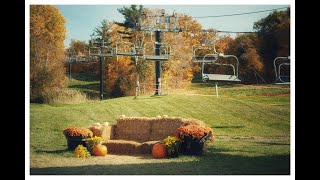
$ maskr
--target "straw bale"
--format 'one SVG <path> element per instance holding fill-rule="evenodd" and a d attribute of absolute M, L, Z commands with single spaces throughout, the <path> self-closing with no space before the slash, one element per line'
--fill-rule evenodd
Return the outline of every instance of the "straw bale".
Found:
<path fill-rule="evenodd" d="M 176 117 L 161 117 L 163 118 L 158 118 L 152 121 L 152 127 L 151 131 L 150 140 L 161 140 L 165 138 L 170 135 L 171 136 L 175 135 L 175 132 L 177 128 L 183 126 L 185 123 L 182 118 Z"/>
<path fill-rule="evenodd" d="M 105 140 L 108 140 L 113 138 L 113 135 L 114 131 L 112 131 L 114 128 L 114 126 L 97 125 L 95 125 L 88 128 L 93 132 L 93 136 L 97 136 L 101 137 Z"/>
<path fill-rule="evenodd" d="M 150 139 L 151 125 L 150 118 L 140 117 L 129 117 L 127 118 L 119 118 L 117 121 L 116 139 L 133 140 L 142 142 L 147 141 Z"/>
<path fill-rule="evenodd" d="M 141 153 L 146 154 L 152 154 L 152 149 L 154 144 L 155 146 L 155 144 L 161 142 L 159 141 L 149 141 L 142 143 L 141 148 Z"/>
<path fill-rule="evenodd" d="M 113 154 L 141 154 L 141 143 L 135 142 L 136 141 L 118 140 L 109 140 L 102 143 L 103 145 L 107 146 L 108 152 L 108 153 Z"/>

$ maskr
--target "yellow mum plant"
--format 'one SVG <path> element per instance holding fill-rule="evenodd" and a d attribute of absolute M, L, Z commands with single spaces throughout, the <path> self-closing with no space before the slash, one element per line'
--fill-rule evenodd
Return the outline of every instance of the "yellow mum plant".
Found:
<path fill-rule="evenodd" d="M 81 158 L 86 158 L 91 156 L 88 150 L 87 149 L 87 148 L 80 144 L 80 145 L 77 146 L 74 152 L 74 157 Z"/>

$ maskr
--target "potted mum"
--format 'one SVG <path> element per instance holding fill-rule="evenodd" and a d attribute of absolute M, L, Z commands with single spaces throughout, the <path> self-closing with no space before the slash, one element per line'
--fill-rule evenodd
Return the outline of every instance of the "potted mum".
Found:
<path fill-rule="evenodd" d="M 204 151 L 204 147 L 206 140 L 213 141 L 214 141 L 214 139 L 213 132 L 211 128 L 206 126 L 192 125 L 186 125 L 188 126 L 183 126 L 178 128 L 176 131 L 177 137 L 182 141 L 181 146 L 180 152 L 183 154 L 192 155 L 202 155 Z"/>
<path fill-rule="evenodd" d="M 179 155 L 179 149 L 181 141 L 177 137 L 173 136 L 170 136 L 166 137 L 166 138 L 162 140 L 162 144 L 164 144 L 166 146 L 167 152 L 168 157 L 171 158 L 178 157 Z"/>
<path fill-rule="evenodd" d="M 64 130 L 63 133 L 65 136 L 67 140 L 68 149 L 73 150 L 80 144 L 82 144 L 85 148 L 86 146 L 86 140 L 87 138 L 91 138 L 93 135 L 92 131 L 86 128 L 72 127 Z"/>

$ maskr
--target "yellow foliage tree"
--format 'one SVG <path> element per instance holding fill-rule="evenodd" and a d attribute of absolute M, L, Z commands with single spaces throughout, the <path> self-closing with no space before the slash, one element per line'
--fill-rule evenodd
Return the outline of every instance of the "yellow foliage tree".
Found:
<path fill-rule="evenodd" d="M 46 94 L 50 91 L 59 89 L 64 87 L 66 80 L 64 64 L 66 58 L 64 52 L 64 40 L 66 36 L 65 19 L 60 13 L 58 9 L 51 5 L 31 5 L 30 8 L 30 90 L 31 100 L 35 100 L 44 101 Z"/>

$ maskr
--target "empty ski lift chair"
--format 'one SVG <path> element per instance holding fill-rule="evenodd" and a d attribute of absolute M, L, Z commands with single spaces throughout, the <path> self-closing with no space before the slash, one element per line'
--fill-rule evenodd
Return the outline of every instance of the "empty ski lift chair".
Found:
<path fill-rule="evenodd" d="M 205 83 L 206 82 L 210 81 L 215 83 L 216 95 L 218 98 L 218 84 L 219 82 L 223 82 L 234 83 L 241 82 L 238 75 L 239 63 L 239 61 L 237 57 L 233 55 L 227 55 L 215 53 L 216 54 L 206 54 L 203 58 L 201 72 L 202 79 Z M 217 74 L 205 73 L 205 64 L 212 64 L 218 66 L 227 66 L 232 68 L 232 74 Z M 230 57 L 236 60 L 236 68 L 233 64 L 221 63 L 215 62 L 219 59 L 217 58 L 228 58 Z M 214 60 L 210 61 L 207 60 L 207 57 L 211 56 Z"/>
<path fill-rule="evenodd" d="M 145 42 L 144 45 L 143 50 L 144 58 L 147 60 L 161 61 L 168 60 L 171 52 L 171 46 L 167 43 L 149 42 Z M 156 55 L 155 52 L 157 50 L 159 51 L 159 55 Z M 161 48 L 158 48 L 159 47 Z"/>
<path fill-rule="evenodd" d="M 203 62 L 207 63 L 211 63 L 212 61 L 216 59 L 216 57 L 214 56 L 208 56 L 204 57 L 204 55 L 209 54 L 215 54 L 215 50 L 213 45 L 203 44 L 196 44 L 198 45 L 193 45 L 192 48 L 193 55 L 192 60 L 194 62 L 198 62 L 203 63 Z"/>
<path fill-rule="evenodd" d="M 100 56 L 105 57 L 113 57 L 114 56 L 114 52 L 113 47 L 109 46 L 103 46 L 101 47 L 100 48 Z"/>
<path fill-rule="evenodd" d="M 118 42 L 116 43 L 116 47 L 115 51 L 116 55 L 125 56 L 135 56 L 136 54 L 136 49 L 134 44 L 130 42 Z"/>
<path fill-rule="evenodd" d="M 275 84 L 280 85 L 290 85 L 290 56 L 286 57 L 276 57 L 274 60 L 275 80 Z M 280 72 L 284 72 L 285 68 L 287 68 L 288 73 L 282 73 Z M 279 60 L 282 60 L 282 62 L 280 61 L 279 63 Z"/>

